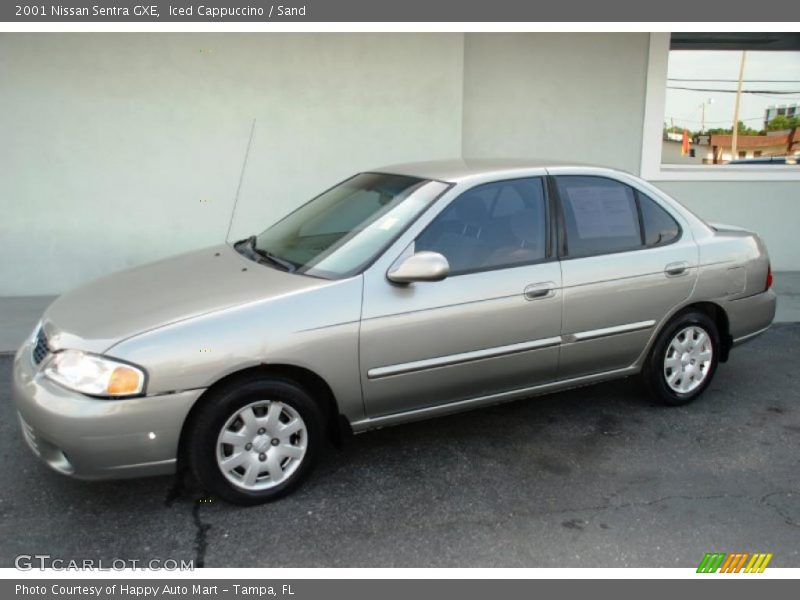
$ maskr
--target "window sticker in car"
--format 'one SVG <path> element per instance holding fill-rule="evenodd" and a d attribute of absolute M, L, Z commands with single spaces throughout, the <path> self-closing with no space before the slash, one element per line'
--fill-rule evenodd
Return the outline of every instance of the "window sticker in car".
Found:
<path fill-rule="evenodd" d="M 622 187 L 616 188 L 608 186 L 588 187 L 583 186 L 569 190 L 568 194 L 572 207 L 578 234 L 581 238 L 586 239 L 622 236 L 637 236 L 638 232 L 635 209 L 631 202 L 626 189 Z"/>

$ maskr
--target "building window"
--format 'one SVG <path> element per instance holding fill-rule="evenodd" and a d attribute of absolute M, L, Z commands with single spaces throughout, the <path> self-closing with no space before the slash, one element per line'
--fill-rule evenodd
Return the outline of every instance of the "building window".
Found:
<path fill-rule="evenodd" d="M 800 179 L 800 168 L 795 167 L 800 151 L 800 33 L 654 33 L 651 38 L 641 175 L 649 179 L 693 179 L 690 175 L 715 173 L 710 179 Z M 757 155 L 761 160 L 749 164 Z"/>

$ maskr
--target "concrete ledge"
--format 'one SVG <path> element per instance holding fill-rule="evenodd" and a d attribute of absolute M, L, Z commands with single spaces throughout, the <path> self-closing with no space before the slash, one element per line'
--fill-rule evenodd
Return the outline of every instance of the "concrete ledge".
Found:
<path fill-rule="evenodd" d="M 778 272 L 774 274 L 774 281 L 773 288 L 777 294 L 778 298 L 775 322 L 800 322 L 800 272 L 793 271 L 791 272 Z"/>
<path fill-rule="evenodd" d="M 22 297 L 0 297 L 0 354 L 6 354 L 15 352 L 25 338 L 30 333 L 46 307 L 54 300 L 55 296 L 26 296 Z M 775 272 L 774 288 L 778 296 L 778 302 L 775 322 L 800 322 L 800 272 Z"/>

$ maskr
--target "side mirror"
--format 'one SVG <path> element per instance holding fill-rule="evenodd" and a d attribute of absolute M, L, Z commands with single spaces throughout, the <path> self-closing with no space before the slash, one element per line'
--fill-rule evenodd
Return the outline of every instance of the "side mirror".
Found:
<path fill-rule="evenodd" d="M 421 251 L 407 257 L 391 268 L 387 274 L 387 278 L 394 283 L 404 284 L 413 282 L 434 281 L 441 281 L 449 275 L 449 263 L 443 255 L 435 252 Z"/>

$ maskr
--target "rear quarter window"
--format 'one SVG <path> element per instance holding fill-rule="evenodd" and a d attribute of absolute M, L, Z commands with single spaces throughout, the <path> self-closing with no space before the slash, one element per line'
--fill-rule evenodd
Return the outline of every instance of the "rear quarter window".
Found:
<path fill-rule="evenodd" d="M 680 235 L 680 227 L 673 217 L 655 201 L 640 192 L 637 192 L 642 219 L 642 223 L 644 227 L 645 242 L 648 247 L 664 245 L 668 244 L 676 240 Z"/>

